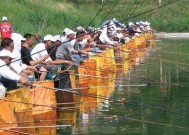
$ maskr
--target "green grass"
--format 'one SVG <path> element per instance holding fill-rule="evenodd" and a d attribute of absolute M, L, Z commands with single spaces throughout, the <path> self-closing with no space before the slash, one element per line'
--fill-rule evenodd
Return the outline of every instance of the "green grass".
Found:
<path fill-rule="evenodd" d="M 9 21 L 13 24 L 14 31 L 23 34 L 28 33 L 34 33 L 44 35 L 49 33 L 53 34 L 57 34 L 61 32 L 63 28 L 68 27 L 74 29 L 79 25 L 87 27 L 89 23 L 100 9 L 106 0 L 102 3 L 102 0 L 3 0 L 0 4 L 0 16 L 7 16 Z M 159 31 L 174 32 L 185 32 L 189 31 L 189 13 L 189 0 L 181 0 L 181 1 L 158 10 L 152 14 L 152 12 L 127 20 L 128 16 L 133 16 L 158 6 L 158 0 L 120 0 L 116 6 L 110 13 L 105 20 L 116 17 L 119 20 L 125 20 L 124 23 L 128 23 L 130 21 L 146 20 L 150 21 L 153 27 L 154 28 Z M 96 27 L 99 26 L 102 21 L 107 14 L 113 6 L 118 0 L 109 0 L 103 9 L 92 23 L 91 25 Z M 174 0 L 162 0 L 162 4 L 169 2 Z M 136 10 L 132 12 L 134 8 Z"/>

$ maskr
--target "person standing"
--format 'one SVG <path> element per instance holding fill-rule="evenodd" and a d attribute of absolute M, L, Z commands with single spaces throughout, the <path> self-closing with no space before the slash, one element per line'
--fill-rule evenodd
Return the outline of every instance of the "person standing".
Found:
<path fill-rule="evenodd" d="M 5 17 L 2 17 L 2 23 L 0 25 L 1 38 L 2 40 L 6 38 L 11 38 L 12 30 L 12 24 L 8 23 L 8 21 L 7 17 L 3 16 Z"/>

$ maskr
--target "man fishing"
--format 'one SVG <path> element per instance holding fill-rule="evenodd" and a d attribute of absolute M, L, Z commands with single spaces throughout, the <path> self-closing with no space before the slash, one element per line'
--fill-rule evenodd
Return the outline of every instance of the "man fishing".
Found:
<path fill-rule="evenodd" d="M 0 53 L 0 82 L 1 84 L 2 82 L 0 92 L 1 94 L 0 94 L 0 98 L 2 98 L 5 96 L 1 92 L 5 92 L 7 91 L 3 90 L 3 87 L 4 86 L 7 90 L 11 90 L 19 88 L 17 86 L 17 82 L 18 82 L 24 85 L 29 85 L 28 79 L 27 78 L 23 76 L 18 74 L 11 70 L 9 65 L 10 65 L 12 59 L 15 58 L 13 54 L 10 51 L 6 50 L 2 50 Z M 3 83 L 3 86 L 2 87 L 2 85 Z"/>

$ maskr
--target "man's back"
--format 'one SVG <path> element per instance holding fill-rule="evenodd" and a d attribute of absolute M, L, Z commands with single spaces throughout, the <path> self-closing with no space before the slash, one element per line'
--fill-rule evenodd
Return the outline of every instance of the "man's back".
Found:
<path fill-rule="evenodd" d="M 32 60 L 30 52 L 28 48 L 24 46 L 21 47 L 21 52 L 22 62 L 27 65 L 30 65 L 30 61 L 33 61 L 33 58 Z"/>
<path fill-rule="evenodd" d="M 39 59 L 43 57 L 49 53 L 47 51 L 44 43 L 40 43 L 38 44 L 32 49 L 31 53 L 31 57 L 34 61 Z M 49 56 L 45 61 L 51 61 L 52 60 Z"/>
<path fill-rule="evenodd" d="M 2 39 L 7 38 L 11 38 L 12 29 L 12 25 L 11 24 L 7 22 L 4 22 L 0 24 L 0 28 L 1 34 Z"/>
<path fill-rule="evenodd" d="M 75 50 L 74 49 L 71 45 L 72 44 L 68 41 L 69 42 L 66 42 L 62 44 L 57 48 L 56 57 L 58 59 L 71 60 L 71 51 Z"/>

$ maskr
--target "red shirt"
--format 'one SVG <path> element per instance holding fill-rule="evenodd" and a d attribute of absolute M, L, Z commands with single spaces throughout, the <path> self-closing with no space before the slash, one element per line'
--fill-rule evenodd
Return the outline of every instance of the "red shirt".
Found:
<path fill-rule="evenodd" d="M 2 39 L 7 38 L 11 38 L 12 29 L 12 25 L 11 24 L 7 22 L 4 22 L 0 24 L 0 28 L 1 36 Z"/>

